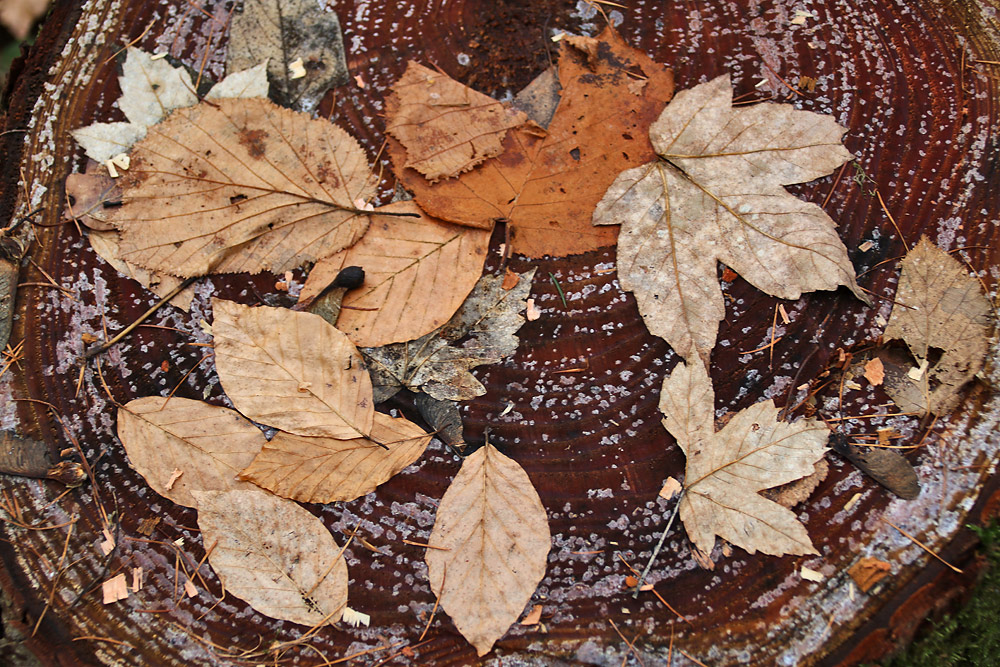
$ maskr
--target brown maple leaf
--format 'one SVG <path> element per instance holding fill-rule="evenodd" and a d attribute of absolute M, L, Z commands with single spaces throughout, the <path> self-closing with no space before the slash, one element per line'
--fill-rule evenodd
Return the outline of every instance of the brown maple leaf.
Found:
<path fill-rule="evenodd" d="M 592 43 L 596 59 L 568 44 L 561 46 L 557 75 L 562 95 L 548 128 L 529 123 L 508 132 L 503 142 L 503 152 L 458 177 L 431 185 L 416 169 L 402 168 L 410 159 L 402 145 L 390 139 L 388 146 L 400 182 L 414 193 L 417 203 L 432 216 L 464 225 L 488 228 L 501 219 L 510 225 L 512 251 L 532 257 L 570 255 L 614 244 L 617 230 L 592 227 L 590 223 L 591 212 L 619 171 L 650 161 L 655 155 L 646 131 L 674 90 L 672 72 L 626 44 L 610 29 Z"/>

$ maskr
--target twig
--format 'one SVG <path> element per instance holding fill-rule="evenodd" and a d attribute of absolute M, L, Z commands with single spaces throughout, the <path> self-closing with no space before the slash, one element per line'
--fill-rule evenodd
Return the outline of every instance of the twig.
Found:
<path fill-rule="evenodd" d="M 669 520 L 647 564 L 639 578 L 633 590 L 633 598 L 637 598 L 641 590 L 642 585 L 662 547 L 678 512 L 680 503 L 686 491 L 682 491 L 677 497 L 677 502 Z"/>
<path fill-rule="evenodd" d="M 88 350 L 84 353 L 83 358 L 88 359 L 109 349 L 119 342 L 163 306 L 175 297 L 182 291 L 200 277 L 190 277 L 183 281 L 138 318 L 115 336 L 111 339 Z"/>
<path fill-rule="evenodd" d="M 643 663 L 639 654 L 634 645 L 635 642 L 638 638 L 640 633 L 630 642 L 619 629 L 613 620 L 609 618 L 608 620 L 611 625 L 620 638 L 624 641 L 629 651 L 635 656 L 640 667 L 643 667 Z M 627 658 L 627 652 L 626 655 L 623 659 L 622 663 L 623 667 Z"/>
<path fill-rule="evenodd" d="M 878 188 L 875 188 L 875 193 L 881 206 L 883 211 L 889 219 L 891 223 L 898 235 L 906 251 L 909 252 L 910 249 L 898 225 L 886 206 Z"/>
<path fill-rule="evenodd" d="M 423 641 L 425 636 L 429 630 L 439 605 L 441 596 L 440 594 L 436 596 L 434 607 L 426 625 L 418 640 L 418 644 Z M 446 566 L 442 573 L 441 590 L 443 594 L 447 571 Z"/>

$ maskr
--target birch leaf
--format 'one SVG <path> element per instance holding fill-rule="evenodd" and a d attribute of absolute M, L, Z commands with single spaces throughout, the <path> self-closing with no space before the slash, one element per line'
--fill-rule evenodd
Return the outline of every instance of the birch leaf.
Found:
<path fill-rule="evenodd" d="M 172 275 L 149 271 L 119 258 L 120 252 L 118 240 L 118 231 L 103 231 L 91 230 L 88 235 L 91 246 L 95 253 L 110 264 L 116 271 L 134 280 L 157 296 L 164 297 L 181 284 L 183 280 Z M 185 311 L 189 311 L 191 303 L 195 295 L 195 285 L 190 285 L 171 299 L 170 304 Z"/>
<path fill-rule="evenodd" d="M 252 420 L 298 435 L 347 439 L 371 435 L 374 416 L 371 381 L 357 350 L 347 337 L 317 315 L 280 308 L 264 307 L 253 308 L 213 298 L 215 351 L 217 371 L 223 388 L 237 409 Z"/>
<path fill-rule="evenodd" d="M 519 617 L 545 573 L 547 556 L 550 549 L 550 534 L 545 510 L 536 491 L 521 466 L 488 443 L 465 459 L 461 468 L 441 500 L 425 557 L 432 589 L 460 632 L 476 649 L 483 656 Z"/>
<path fill-rule="evenodd" d="M 399 202 L 374 210 L 369 229 L 357 244 L 315 264 L 300 295 L 300 303 L 318 296 L 346 266 L 361 266 L 365 272 L 364 285 L 346 292 L 336 324 L 356 345 L 374 347 L 418 338 L 445 324 L 454 314 L 474 287 L 482 272 L 491 232 L 444 223 L 424 215 L 413 202 Z M 378 215 L 380 211 L 409 213 L 418 217 L 397 217 Z"/>
<path fill-rule="evenodd" d="M 122 176 L 123 205 L 109 211 L 107 218 L 121 233 L 122 258 L 139 266 L 184 277 L 213 273 L 283 271 L 325 257 L 357 242 L 368 226 L 368 216 L 357 210 L 355 202 L 371 198 L 376 180 L 369 170 L 366 155 L 354 139 L 331 123 L 275 106 L 265 99 L 248 99 L 222 99 L 175 111 L 167 120 L 149 129 L 147 136 L 132 149 L 132 167 Z"/>
<path fill-rule="evenodd" d="M 725 263 L 757 288 L 783 299 L 797 299 L 804 292 L 848 287 L 867 302 L 855 282 L 854 271 L 833 222 L 819 206 L 793 197 L 782 186 L 813 180 L 828 173 L 852 157 L 840 142 L 845 130 L 831 118 L 785 105 L 766 103 L 735 109 L 728 75 L 678 93 L 650 129 L 650 137 L 660 159 L 620 173 L 592 214 L 595 225 L 622 225 L 618 243 L 618 272 L 623 288 L 634 293 L 649 332 L 665 339 L 684 360 L 706 359 L 714 345 L 725 308 L 717 277 L 717 261 Z"/>
<path fill-rule="evenodd" d="M 502 141 L 508 130 L 528 120 L 524 113 L 463 85 L 443 74 L 411 61 L 403 75 L 392 87 L 392 93 L 386 101 L 387 132 L 397 139 L 406 150 L 407 159 L 403 167 L 413 167 L 432 182 L 464 172 L 502 151 Z"/>
<path fill-rule="evenodd" d="M 820 421 L 807 419 L 791 424 L 778 421 L 778 411 L 771 400 L 758 403 L 735 414 L 722 430 L 716 433 L 714 426 L 714 394 L 705 366 L 699 362 L 677 366 L 663 384 L 660 401 L 664 427 L 674 436 L 687 458 L 684 495 L 678 512 L 692 542 L 702 553 L 711 554 L 717 535 L 753 554 L 758 550 L 771 555 L 817 553 L 804 527 L 790 510 L 761 496 L 758 492 L 788 483 L 814 473 L 814 463 L 823 458 L 829 431 Z"/>
<path fill-rule="evenodd" d="M 322 503 L 353 500 L 369 493 L 418 459 L 432 438 L 418 426 L 403 418 L 394 418 L 376 411 L 370 438 L 339 439 L 298 436 L 280 432 L 264 447 L 248 467 L 240 473 L 241 478 L 254 483 L 280 496 L 303 502 Z"/>
<path fill-rule="evenodd" d="M 209 100 L 229 98 L 263 98 L 268 96 L 269 86 L 267 75 L 267 63 L 263 62 L 250 68 L 230 73 L 221 81 L 213 86 L 204 97 Z"/>
<path fill-rule="evenodd" d="M 960 389 L 983 368 L 988 349 L 990 304 L 983 293 L 980 283 L 955 259 L 932 243 L 924 236 L 902 261 L 902 271 L 892 313 L 883 336 L 886 340 L 903 339 L 919 366 L 928 361 L 927 370 L 916 380 L 907 376 L 902 382 L 918 385 L 924 397 L 921 409 L 943 415 L 957 407 Z M 932 358 L 932 350 L 940 350 L 940 357 L 934 362 Z M 895 383 L 887 383 L 887 392 L 895 392 Z"/>
<path fill-rule="evenodd" d="M 251 488 L 221 492 L 198 492 L 198 524 L 210 563 L 228 592 L 243 600 L 261 614 L 307 626 L 334 623 L 339 620 L 347 603 L 348 571 L 342 551 L 321 520 L 294 502 Z"/>
<path fill-rule="evenodd" d="M 485 389 L 469 371 L 479 365 L 498 363 L 515 351 L 519 342 L 515 334 L 525 321 L 522 315 L 535 268 L 521 275 L 517 285 L 509 290 L 502 289 L 503 275 L 482 277 L 458 311 L 444 326 L 415 340 L 374 348 L 363 348 L 362 352 L 368 361 L 378 402 L 385 400 L 401 388 L 424 392 L 439 400 L 465 400 L 485 393 Z"/>
<path fill-rule="evenodd" d="M 131 463 L 157 493 L 180 505 L 197 507 L 194 491 L 221 491 L 253 487 L 237 479 L 237 474 L 254 459 L 267 441 L 260 429 L 233 410 L 183 398 L 144 397 L 132 401 L 119 409 L 117 431 Z M 170 481 L 176 469 L 183 473 L 171 485 Z"/>

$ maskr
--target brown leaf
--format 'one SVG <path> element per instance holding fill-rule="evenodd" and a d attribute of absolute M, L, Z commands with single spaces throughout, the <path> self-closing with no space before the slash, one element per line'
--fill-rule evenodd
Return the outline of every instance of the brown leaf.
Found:
<path fill-rule="evenodd" d="M 569 255 L 615 244 L 616 230 L 591 227 L 592 210 L 620 170 L 649 161 L 655 156 L 645 131 L 674 91 L 672 73 L 625 43 L 610 30 L 603 35 L 597 49 L 598 61 L 592 70 L 581 53 L 569 46 L 562 47 L 557 70 L 562 97 L 546 132 L 526 125 L 508 132 L 500 155 L 457 177 L 431 185 L 414 169 L 400 169 L 407 161 L 403 147 L 391 140 L 388 145 L 399 180 L 414 193 L 417 203 L 431 215 L 460 224 L 489 229 L 495 220 L 506 220 L 510 226 L 512 251 L 532 257 Z M 649 78 L 640 95 L 630 92 L 627 85 L 636 76 Z"/>
<path fill-rule="evenodd" d="M 418 459 L 431 439 L 420 427 L 403 418 L 394 418 L 376 411 L 371 437 L 342 440 L 330 438 L 306 437 L 280 432 L 264 447 L 250 465 L 240 473 L 241 479 L 250 481 L 280 496 L 303 502 L 322 503 L 353 500 L 370 492 Z"/>
<path fill-rule="evenodd" d="M 16 256 L 12 257 L 8 256 L 1 245 L 0 248 L 0 349 L 6 349 L 12 329 L 14 309 L 16 301 L 16 295 L 20 269 L 21 258 Z"/>
<path fill-rule="evenodd" d="M 122 258 L 137 265 L 183 277 L 213 273 L 274 271 L 278 273 L 327 256 L 355 243 L 368 227 L 368 216 L 357 212 L 357 203 L 373 196 L 375 179 L 368 169 L 366 154 L 349 134 L 325 121 L 279 107 L 264 99 L 222 99 L 175 111 L 166 120 L 149 128 L 147 136 L 132 149 L 132 167 L 122 176 L 123 206 L 108 210 L 106 219 L 120 229 Z"/>
<path fill-rule="evenodd" d="M 110 264 L 115 270 L 124 275 L 131 278 L 158 296 L 165 297 L 182 283 L 183 279 L 164 273 L 150 271 L 120 259 L 120 247 L 118 241 L 119 235 L 117 231 L 103 231 L 91 230 L 87 236 L 95 253 Z M 191 303 L 195 295 L 195 285 L 190 285 L 171 299 L 169 303 L 185 311 L 189 311 Z"/>
<path fill-rule="evenodd" d="M 759 491 L 788 483 L 813 473 L 815 463 L 823 458 L 829 430 L 820 422 L 808 418 L 791 424 L 778 421 L 778 410 L 770 399 L 737 412 L 717 434 L 714 428 L 714 393 L 703 363 L 679 364 L 664 381 L 660 399 L 664 427 L 674 436 L 687 457 L 684 495 L 680 502 L 680 516 L 694 546 L 706 554 L 711 554 L 717 535 L 752 554 L 758 550 L 771 555 L 817 553 L 803 526 L 793 512 L 761 496 Z"/>
<path fill-rule="evenodd" d="M 445 324 L 473 289 L 482 272 L 491 232 L 445 223 L 426 216 L 413 202 L 400 202 L 376 209 L 371 216 L 371 223 L 363 238 L 353 246 L 319 262 L 312 270 L 299 296 L 300 303 L 310 300 L 321 293 L 337 276 L 344 267 L 357 265 L 364 269 L 365 279 L 363 286 L 345 293 L 336 325 L 358 346 L 374 347 L 415 339 Z M 412 213 L 420 217 L 396 217 L 378 214 L 382 212 Z"/>
<path fill-rule="evenodd" d="M 887 562 L 870 557 L 863 557 L 849 569 L 848 573 L 862 592 L 867 593 L 880 581 L 891 573 L 891 565 Z"/>
<path fill-rule="evenodd" d="M 864 376 L 872 386 L 878 386 L 882 384 L 885 378 L 884 368 L 882 362 L 879 358 L 875 357 L 866 362 L 864 369 Z"/>
<path fill-rule="evenodd" d="M 374 414 L 371 381 L 358 351 L 345 335 L 314 314 L 269 307 L 252 308 L 228 301 L 213 299 L 216 368 L 223 388 L 237 409 L 252 420 L 298 435 L 348 439 L 371 435 Z"/>
<path fill-rule="evenodd" d="M 850 461 L 880 484 L 901 498 L 909 500 L 917 498 L 920 493 L 919 481 L 913 466 L 906 458 L 897 452 L 878 447 L 867 451 L 850 443 L 846 437 L 838 434 L 831 438 L 832 448 Z"/>
<path fill-rule="evenodd" d="M 917 361 L 917 366 L 928 363 L 927 369 L 916 378 L 910 376 L 908 381 L 919 388 L 925 399 L 921 401 L 921 410 L 943 415 L 957 407 L 960 389 L 982 369 L 988 350 L 990 304 L 983 293 L 980 283 L 972 277 L 961 263 L 923 237 L 902 261 L 902 271 L 891 316 L 883 336 L 885 340 L 902 339 Z M 940 357 L 935 359 L 934 349 L 940 352 Z M 893 397 L 893 391 L 887 384 L 887 390 Z"/>
<path fill-rule="evenodd" d="M 267 441 L 264 434 L 250 422 L 233 410 L 183 398 L 144 397 L 132 401 L 119 409 L 117 432 L 132 465 L 154 491 L 180 505 L 197 507 L 194 491 L 219 491 L 253 487 L 237 479 L 237 474 L 252 461 Z M 175 470 L 180 470 L 184 473 L 170 483 Z"/>
<path fill-rule="evenodd" d="M 483 161 L 500 153 L 502 149 L 501 143 L 508 129 L 520 125 L 528 119 L 525 114 L 461 84 L 445 75 L 411 61 L 403 75 L 392 87 L 392 93 L 386 100 L 387 132 L 397 139 L 406 150 L 407 160 L 403 167 L 416 169 L 432 183 L 467 171 Z"/>
<path fill-rule="evenodd" d="M 50 0 L 4 0 L 0 5 L 0 22 L 17 41 L 22 41 L 29 37 L 30 31 L 36 20 L 42 17 L 46 13 Z"/>
<path fill-rule="evenodd" d="M 790 195 L 782 186 L 817 179 L 853 157 L 839 142 L 845 131 L 833 119 L 787 105 L 766 103 L 735 109 L 728 75 L 679 93 L 650 128 L 650 136 L 660 159 L 622 172 L 593 212 L 594 225 L 622 225 L 618 243 L 618 274 L 624 288 L 634 293 L 649 332 L 665 339 L 685 360 L 706 359 L 715 345 L 719 324 L 726 312 L 717 277 L 717 262 L 724 262 L 757 288 L 784 299 L 797 299 L 803 292 L 847 286 L 864 299 L 855 282 L 854 271 L 833 222 L 820 207 Z"/>
<path fill-rule="evenodd" d="M 503 276 L 484 275 L 456 314 L 442 327 L 416 340 L 375 348 L 362 349 L 371 371 L 377 402 L 385 400 L 401 388 L 424 392 L 439 400 L 465 400 L 485 393 L 485 389 L 469 371 L 476 366 L 500 362 L 517 348 L 519 339 L 514 335 L 525 321 L 522 314 L 535 269 L 520 275 L 519 283 L 509 291 L 502 288 Z"/>
<path fill-rule="evenodd" d="M 467 457 L 441 501 L 430 538 L 426 559 L 432 589 L 460 632 L 476 649 L 480 656 L 484 655 L 518 618 L 544 575 L 550 544 L 550 534 L 545 510 L 529 478 L 520 465 L 488 444 Z"/>
<path fill-rule="evenodd" d="M 198 492 L 198 524 L 210 563 L 227 591 L 245 601 L 258 612 L 267 616 L 309 626 L 339 621 L 347 602 L 348 571 L 341 550 L 321 520 L 293 502 L 254 488 L 221 492 Z"/>
<path fill-rule="evenodd" d="M 86 173 L 74 173 L 67 176 L 65 182 L 65 191 L 70 201 L 64 212 L 64 219 L 79 221 L 90 229 L 102 231 L 112 231 L 116 228 L 107 219 L 106 211 L 121 203 L 122 194 L 119 181 L 110 177 L 105 171 L 92 161 L 88 166 Z"/>

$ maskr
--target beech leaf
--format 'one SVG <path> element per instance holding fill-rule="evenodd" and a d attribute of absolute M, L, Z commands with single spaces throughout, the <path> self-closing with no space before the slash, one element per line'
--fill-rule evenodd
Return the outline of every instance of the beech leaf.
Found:
<path fill-rule="evenodd" d="M 705 554 L 711 554 L 717 535 L 752 554 L 758 550 L 771 555 L 817 553 L 804 527 L 790 510 L 761 496 L 758 492 L 788 483 L 814 473 L 814 463 L 823 458 L 829 431 L 821 421 L 805 419 L 792 424 L 778 421 L 778 410 L 770 399 L 740 411 L 716 434 L 714 426 L 714 392 L 704 364 L 696 362 L 689 365 L 680 363 L 664 381 L 660 399 L 660 410 L 664 414 L 663 425 L 676 439 L 687 458 L 683 496 L 679 508 L 680 517 L 694 546 Z"/>
<path fill-rule="evenodd" d="M 368 361 L 377 402 L 385 400 L 401 388 L 424 392 L 439 400 L 465 400 L 485 393 L 485 387 L 468 371 L 476 366 L 500 362 L 515 351 L 519 342 L 515 334 L 525 321 L 522 314 L 535 270 L 520 274 L 517 286 L 507 290 L 503 289 L 504 275 L 486 275 L 481 278 L 455 315 L 442 327 L 415 340 L 374 348 L 361 349 Z"/>
<path fill-rule="evenodd" d="M 307 626 L 334 623 L 339 620 L 347 603 L 348 571 L 341 550 L 321 520 L 293 502 L 251 487 L 247 489 L 221 492 L 197 492 L 198 508 L 198 524 L 210 563 L 227 591 L 243 600 L 261 614 Z"/>
<path fill-rule="evenodd" d="M 550 536 L 545 509 L 529 478 L 521 466 L 488 443 L 468 456 L 440 502 L 426 555 L 429 580 L 442 608 L 450 615 L 458 630 L 483 656 L 520 616 L 545 573 Z"/>
<path fill-rule="evenodd" d="M 260 429 L 233 410 L 183 398 L 151 397 L 134 399 L 119 409 L 117 432 L 132 465 L 157 493 L 180 505 L 197 507 L 194 491 L 220 491 L 254 487 L 237 479 L 237 474 L 254 459 L 267 441 Z M 170 483 L 176 469 L 183 473 Z"/>
<path fill-rule="evenodd" d="M 280 496 L 303 502 L 322 503 L 353 500 L 367 494 L 417 460 L 426 448 L 431 439 L 419 426 L 403 418 L 394 418 L 376 411 L 370 438 L 340 439 L 298 436 L 280 432 L 265 446 L 240 476 Z"/>
<path fill-rule="evenodd" d="M 225 300 L 213 299 L 216 368 L 223 388 L 237 409 L 252 420 L 298 435 L 349 439 L 371 435 L 374 416 L 371 381 L 360 354 L 346 336 L 317 315 L 280 308 L 264 307 L 253 308 Z"/>
<path fill-rule="evenodd" d="M 91 230 L 88 235 L 92 249 L 118 272 L 134 280 L 157 296 L 164 297 L 180 285 L 183 280 L 172 275 L 149 271 L 119 258 L 120 254 L 117 231 L 103 231 Z M 195 285 L 190 285 L 170 300 L 170 304 L 188 312 L 195 293 Z"/>
<path fill-rule="evenodd" d="M 345 293 L 336 325 L 357 345 L 373 347 L 414 339 L 434 330 L 448 321 L 470 293 L 482 273 L 490 238 L 490 232 L 453 225 L 428 217 L 412 202 L 397 202 L 372 211 L 370 227 L 360 241 L 353 246 L 321 261 L 312 269 L 299 297 L 300 303 L 316 298 L 347 266 L 361 266 L 366 274 L 363 286 Z M 410 213 L 417 217 L 379 216 L 380 212 Z"/>
<path fill-rule="evenodd" d="M 647 162 L 656 157 L 645 131 L 674 91 L 672 72 L 626 44 L 610 28 L 595 45 L 597 62 L 590 62 L 586 54 L 567 44 L 561 45 L 557 71 L 562 96 L 547 129 L 531 122 L 506 132 L 501 154 L 456 177 L 432 184 L 413 168 L 402 168 L 412 160 L 405 148 L 393 139 L 387 143 L 397 176 L 428 214 L 451 222 L 488 229 L 499 219 L 509 224 L 512 251 L 532 257 L 571 255 L 615 244 L 616 230 L 592 227 L 590 220 L 595 205 L 621 170 Z"/>
<path fill-rule="evenodd" d="M 687 361 L 708 358 L 726 310 L 717 277 L 717 262 L 722 261 L 763 292 L 785 299 L 797 299 L 803 292 L 834 289 L 843 284 L 867 302 L 856 284 L 852 266 L 832 220 L 818 205 L 794 198 L 783 186 L 819 178 L 853 157 L 840 143 L 845 129 L 828 117 L 781 104 L 765 103 L 737 109 L 732 108 L 732 89 L 727 75 L 678 93 L 650 129 L 650 137 L 660 159 L 621 173 L 592 213 L 595 225 L 622 225 L 618 243 L 618 272 L 623 288 L 634 293 L 649 332 L 663 338 Z"/>
<path fill-rule="evenodd" d="M 503 139 L 508 129 L 518 126 L 528 119 L 524 113 L 463 85 L 443 74 L 411 61 L 403 75 L 392 87 L 392 93 L 386 101 L 387 132 L 397 139 L 406 150 L 407 160 L 403 167 L 413 167 L 432 182 L 457 175 L 500 153 Z"/>
<path fill-rule="evenodd" d="M 983 368 L 988 349 L 991 307 L 979 283 L 960 262 L 933 244 L 924 236 L 902 261 L 902 270 L 892 312 L 883 339 L 903 339 L 919 366 L 927 362 L 926 371 L 919 374 L 919 379 L 907 376 L 896 382 L 887 383 L 886 389 L 896 401 L 896 394 L 912 395 L 916 393 L 895 389 L 900 382 L 915 385 L 923 396 L 920 409 L 941 415 L 957 407 L 960 389 Z M 940 350 L 940 357 L 931 364 L 931 350 Z"/>
<path fill-rule="evenodd" d="M 167 120 L 152 127 L 131 153 L 132 166 L 121 178 L 123 205 L 109 210 L 107 218 L 121 233 L 121 258 L 143 267 L 184 277 L 214 273 L 275 271 L 280 272 L 327 256 L 355 243 L 368 227 L 368 216 L 356 208 L 356 202 L 369 199 L 374 193 L 375 177 L 370 173 L 364 151 L 346 132 L 324 120 L 311 120 L 307 115 L 278 107 L 265 99 L 221 99 L 176 111 Z"/>

